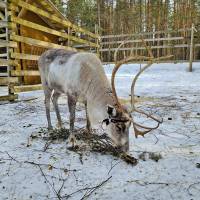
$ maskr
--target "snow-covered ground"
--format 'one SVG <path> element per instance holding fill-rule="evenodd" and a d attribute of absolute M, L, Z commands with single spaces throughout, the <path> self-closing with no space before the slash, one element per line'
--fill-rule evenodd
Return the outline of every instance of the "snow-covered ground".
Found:
<path fill-rule="evenodd" d="M 44 153 L 43 149 L 46 142 L 41 139 L 30 139 L 30 135 L 37 133 L 42 129 L 46 127 L 46 120 L 45 111 L 43 103 L 44 97 L 42 91 L 22 93 L 20 95 L 19 101 L 12 103 L 0 102 L 0 200 L 9 199 L 25 200 L 30 199 L 38 200 L 57 199 L 59 195 L 65 199 L 80 199 L 93 190 L 91 188 L 96 186 L 111 176 L 112 176 L 107 182 L 95 190 L 87 199 L 95 199 L 102 200 L 109 199 L 120 200 L 124 199 L 131 200 L 200 200 L 200 152 L 200 63 L 194 63 L 194 72 L 191 73 L 187 72 L 188 63 L 178 64 L 155 64 L 140 77 L 136 85 L 136 94 L 140 96 L 143 100 L 137 105 L 143 109 L 149 109 L 157 112 L 164 120 L 163 124 L 156 130 L 142 138 L 135 139 L 132 128 L 130 131 L 130 153 L 139 159 L 139 163 L 135 166 L 128 165 L 122 161 L 111 156 L 85 152 L 82 158 L 83 163 L 80 162 L 80 155 L 67 150 L 65 142 L 59 142 L 52 144 Z M 117 76 L 116 83 L 118 93 L 120 97 L 128 98 L 130 93 L 130 87 L 132 78 L 140 68 L 140 65 L 125 65 L 119 72 Z M 61 113 L 67 127 L 67 123 L 69 115 L 65 96 L 59 100 Z M 77 114 L 77 126 L 84 126 L 84 112 L 79 107 Z M 150 152 L 160 153 L 162 157 L 157 163 L 148 156 Z M 104 67 L 109 78 L 113 67 L 109 65 Z M 56 123 L 55 114 L 52 107 L 53 122 Z"/>

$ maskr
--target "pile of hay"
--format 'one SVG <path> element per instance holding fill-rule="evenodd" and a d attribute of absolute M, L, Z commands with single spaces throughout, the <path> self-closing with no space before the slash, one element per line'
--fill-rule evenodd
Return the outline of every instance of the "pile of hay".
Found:
<path fill-rule="evenodd" d="M 76 131 L 76 138 L 77 140 L 86 145 L 82 145 L 83 148 L 83 146 L 87 146 L 87 151 L 88 150 L 92 152 L 97 152 L 103 154 L 112 155 L 121 159 L 127 163 L 132 165 L 136 165 L 137 163 L 137 159 L 117 148 L 113 146 L 109 137 L 104 134 L 105 135 L 97 135 L 94 129 L 91 133 L 88 133 L 85 129 L 81 129 Z M 70 134 L 68 129 L 53 129 L 55 130 L 49 132 L 46 130 L 42 130 L 40 131 L 38 136 L 34 135 L 31 136 L 32 140 L 34 138 L 41 138 L 47 141 L 48 143 L 49 144 L 56 140 L 61 141 L 59 140 L 65 141 L 68 139 L 69 135 Z M 82 148 L 78 146 L 73 147 L 75 148 L 68 148 L 68 150 L 78 152 L 86 150 L 86 149 Z"/>

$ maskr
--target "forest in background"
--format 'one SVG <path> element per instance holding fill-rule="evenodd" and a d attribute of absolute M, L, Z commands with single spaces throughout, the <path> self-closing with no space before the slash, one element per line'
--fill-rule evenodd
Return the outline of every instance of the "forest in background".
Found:
<path fill-rule="evenodd" d="M 66 17 L 72 22 L 93 32 L 97 30 L 101 36 L 112 35 L 129 34 L 133 37 L 113 38 L 105 38 L 101 40 L 101 48 L 107 49 L 109 51 L 101 52 L 101 57 L 103 61 L 112 62 L 114 57 L 114 50 L 119 44 L 116 43 L 104 45 L 104 42 L 110 42 L 119 40 L 138 39 L 138 36 L 132 36 L 137 33 L 150 33 L 158 31 L 162 31 L 163 32 L 152 35 L 145 34 L 145 39 L 158 38 L 166 38 L 170 37 L 177 38 L 185 38 L 182 40 L 178 39 L 169 41 L 165 40 L 148 42 L 148 45 L 158 47 L 153 50 L 154 55 L 158 56 L 170 54 L 174 55 L 174 60 L 188 60 L 189 58 L 190 50 L 187 45 L 190 45 L 192 24 L 194 24 L 196 30 L 194 34 L 194 44 L 198 44 L 194 49 L 194 60 L 200 60 L 200 36 L 199 32 L 200 24 L 200 0 L 52 0 Z M 133 47 L 137 49 L 132 53 L 144 55 L 146 53 L 142 50 L 136 50 L 141 47 L 141 43 L 133 43 L 124 45 L 125 50 L 119 51 L 118 59 L 121 59 L 129 55 L 131 51 L 129 49 Z M 168 44 L 169 48 L 164 48 L 161 46 L 166 46 Z M 177 48 L 173 48 L 174 45 L 178 45 Z"/>
<path fill-rule="evenodd" d="M 72 22 L 88 29 L 93 32 L 95 31 L 95 25 L 99 25 L 100 35 L 121 34 L 125 34 L 143 32 L 149 32 L 161 30 L 177 30 L 183 28 L 190 28 L 193 22 L 197 28 L 200 24 L 200 0 L 53 0 L 53 1 L 65 16 Z"/>

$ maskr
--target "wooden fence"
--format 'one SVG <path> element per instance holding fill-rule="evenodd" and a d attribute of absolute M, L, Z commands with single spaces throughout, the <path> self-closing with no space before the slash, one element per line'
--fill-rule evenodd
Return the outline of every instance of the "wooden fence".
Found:
<path fill-rule="evenodd" d="M 173 60 L 169 60 L 174 62 L 183 61 L 190 61 L 189 71 L 192 71 L 192 61 L 200 59 L 200 42 L 199 44 L 200 38 L 198 32 L 193 25 L 191 28 L 177 30 L 175 31 L 161 31 L 149 32 L 134 34 L 109 35 L 101 37 L 100 45 L 101 44 L 100 52 L 101 58 L 105 63 L 114 62 L 114 53 L 118 48 L 117 60 L 121 60 L 131 54 L 136 55 L 143 55 L 143 56 L 147 55 L 146 48 L 143 43 L 142 38 L 150 46 L 154 55 L 158 57 L 161 56 L 165 56 L 170 54 L 174 55 Z M 164 62 L 170 62 L 169 61 Z"/>
<path fill-rule="evenodd" d="M 5 99 L 6 97 L 10 100 L 16 98 L 15 92 L 27 91 L 41 88 L 40 83 L 39 73 L 37 63 L 37 61 L 41 53 L 51 48 L 60 48 L 69 50 L 73 50 L 79 45 L 79 50 L 85 50 L 99 53 L 99 35 L 95 33 L 92 33 L 80 27 L 73 24 L 62 15 L 49 0 L 39 1 L 41 0 L 6 0 L 0 2 L 0 85 L 8 85 L 8 96 L 1 97 L 0 99 Z"/>

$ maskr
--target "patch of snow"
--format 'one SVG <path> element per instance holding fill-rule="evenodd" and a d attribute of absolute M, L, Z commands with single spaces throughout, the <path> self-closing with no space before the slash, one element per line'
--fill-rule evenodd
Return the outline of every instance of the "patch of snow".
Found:
<path fill-rule="evenodd" d="M 41 128 L 46 128 L 46 121 L 43 91 L 39 91 L 20 93 L 19 100 L 14 103 L 0 104 L 0 199 L 15 199 L 20 200 L 35 199 L 39 200 L 52 199 L 57 199 L 54 189 L 58 192 L 64 183 L 60 193 L 61 196 L 65 196 L 84 188 L 96 186 L 103 181 L 112 176 L 110 180 L 95 191 L 88 199 L 96 199 L 100 200 L 111 199 L 119 200 L 124 199 L 131 199 L 144 200 L 148 199 L 161 200 L 171 199 L 178 200 L 198 200 L 200 195 L 200 170 L 196 165 L 200 160 L 200 89 L 199 85 L 200 77 L 200 63 L 194 63 L 194 72 L 191 73 L 187 72 L 188 63 L 179 63 L 177 64 L 156 64 L 141 75 L 136 85 L 136 94 L 143 97 L 151 97 L 150 100 L 143 101 L 138 104 L 142 109 L 148 109 L 152 110 L 161 116 L 164 120 L 163 124 L 156 130 L 142 138 L 134 139 L 133 129 L 130 130 L 130 153 L 137 158 L 144 152 L 153 152 L 162 154 L 162 158 L 157 162 L 148 158 L 144 161 L 140 159 L 138 164 L 134 167 L 127 164 L 120 160 L 116 159 L 111 156 L 85 152 L 83 155 L 83 165 L 80 161 L 80 155 L 67 150 L 65 142 L 58 142 L 51 144 L 48 150 L 44 152 L 45 141 L 39 139 L 31 140 L 30 135 L 39 132 Z M 132 78 L 138 71 L 141 66 L 130 64 L 122 67 L 119 72 L 116 78 L 117 91 L 120 96 L 128 98 L 130 93 L 130 89 Z M 60 110 L 66 127 L 68 126 L 68 120 L 69 116 L 66 97 L 62 96 L 59 101 Z M 72 195 L 68 198 L 76 200 L 80 199 L 85 195 L 88 190 L 83 190 Z M 105 71 L 109 78 L 111 74 L 112 66 L 105 66 Z M 56 118 L 52 106 L 51 109 L 52 122 L 56 125 Z M 85 118 L 84 111 L 78 109 L 77 116 Z M 29 162 L 44 164 L 39 167 Z M 78 127 L 80 122 L 75 122 Z M 84 122 L 80 125 L 84 127 Z M 51 170 L 51 166 L 56 167 Z M 41 174 L 44 173 L 45 177 Z"/>

